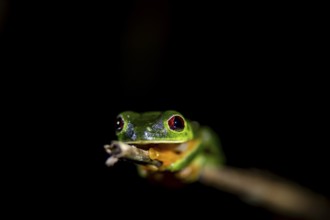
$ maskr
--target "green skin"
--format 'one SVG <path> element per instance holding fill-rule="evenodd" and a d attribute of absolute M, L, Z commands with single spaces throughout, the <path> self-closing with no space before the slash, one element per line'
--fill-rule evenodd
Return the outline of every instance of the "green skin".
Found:
<path fill-rule="evenodd" d="M 183 169 L 193 163 L 198 164 L 198 166 L 219 166 L 224 163 L 225 159 L 220 147 L 220 142 L 217 136 L 210 128 L 201 126 L 196 122 L 192 122 L 184 118 L 179 112 L 170 110 L 163 112 L 152 112 L 138 113 L 130 111 L 123 112 L 118 115 L 124 121 L 122 131 L 117 131 L 116 133 L 118 140 L 128 144 L 136 145 L 138 146 L 152 144 L 176 144 L 188 142 L 194 139 L 200 140 L 195 142 L 196 144 L 191 152 L 184 157 L 179 159 L 163 169 L 163 171 L 177 172 Z M 175 130 L 171 129 L 168 122 L 173 116 L 180 116 L 184 122 L 184 128 L 180 130 Z"/>

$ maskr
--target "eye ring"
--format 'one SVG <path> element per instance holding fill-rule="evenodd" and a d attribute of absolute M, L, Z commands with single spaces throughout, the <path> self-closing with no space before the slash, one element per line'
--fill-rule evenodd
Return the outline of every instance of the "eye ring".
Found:
<path fill-rule="evenodd" d="M 175 115 L 171 117 L 168 121 L 168 125 L 171 130 L 177 131 L 181 131 L 183 130 L 185 126 L 185 122 L 183 118 L 182 117 L 178 115 Z"/>
<path fill-rule="evenodd" d="M 116 132 L 118 132 L 122 131 L 122 130 L 124 127 L 124 121 L 122 117 L 120 116 L 119 115 L 116 119 L 115 128 Z"/>

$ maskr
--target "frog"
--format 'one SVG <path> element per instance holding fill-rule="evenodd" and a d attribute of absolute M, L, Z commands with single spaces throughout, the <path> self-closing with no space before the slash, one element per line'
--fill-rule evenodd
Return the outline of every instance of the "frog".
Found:
<path fill-rule="evenodd" d="M 148 156 L 153 160 L 159 161 L 161 165 L 157 166 L 145 164 L 137 164 L 138 172 L 140 176 L 155 181 L 162 182 L 191 183 L 198 180 L 205 167 L 218 167 L 225 164 L 225 157 L 223 153 L 220 140 L 217 134 L 210 127 L 201 125 L 197 121 L 193 121 L 185 118 L 180 112 L 173 110 L 165 111 L 153 111 L 143 112 L 125 111 L 120 113 L 116 118 L 115 131 L 118 141 L 148 151 Z"/>

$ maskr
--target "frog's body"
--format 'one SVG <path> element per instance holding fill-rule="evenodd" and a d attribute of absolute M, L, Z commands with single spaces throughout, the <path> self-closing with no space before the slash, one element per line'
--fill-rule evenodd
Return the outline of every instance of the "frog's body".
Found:
<path fill-rule="evenodd" d="M 224 158 L 220 148 L 220 143 L 215 133 L 209 127 L 201 127 L 198 123 L 187 120 L 178 112 L 174 111 L 137 113 L 128 111 L 120 114 L 117 119 L 117 132 L 118 140 L 135 146 L 139 148 L 148 150 L 150 159 L 162 161 L 162 165 L 159 167 L 140 165 L 138 166 L 139 172 L 142 176 L 156 180 L 163 180 L 164 178 L 174 180 L 178 180 L 182 182 L 191 182 L 197 180 L 202 169 L 206 166 L 218 166 L 224 163 Z"/>

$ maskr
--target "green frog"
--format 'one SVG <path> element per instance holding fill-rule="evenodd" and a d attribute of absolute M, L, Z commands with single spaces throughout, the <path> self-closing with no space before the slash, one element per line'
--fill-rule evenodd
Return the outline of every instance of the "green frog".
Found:
<path fill-rule="evenodd" d="M 225 163 L 225 157 L 221 150 L 220 142 L 215 132 L 208 127 L 204 126 L 200 126 L 197 122 L 188 120 L 179 112 L 172 110 L 161 112 L 149 112 L 139 113 L 131 111 L 126 111 L 119 114 L 116 121 L 116 134 L 119 142 L 134 146 L 147 152 L 150 159 L 156 161 L 160 161 L 158 166 L 146 164 L 137 164 L 138 169 L 140 176 L 156 181 L 167 182 L 175 182 L 188 183 L 196 181 L 205 167 L 213 166 L 218 167 Z"/>

